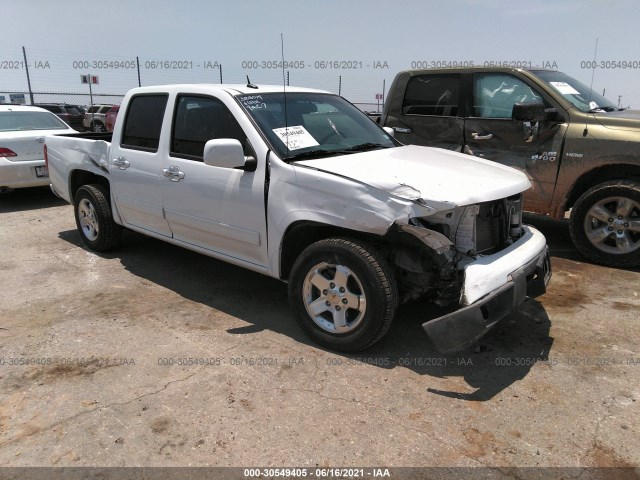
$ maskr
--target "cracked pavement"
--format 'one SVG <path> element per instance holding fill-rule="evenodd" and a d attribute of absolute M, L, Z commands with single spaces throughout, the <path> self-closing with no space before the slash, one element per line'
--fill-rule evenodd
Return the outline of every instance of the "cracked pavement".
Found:
<path fill-rule="evenodd" d="M 451 355 L 437 354 L 424 335 L 420 324 L 439 310 L 427 304 L 404 305 L 384 342 L 355 356 L 322 350 L 309 341 L 295 323 L 288 308 L 286 286 L 277 281 L 128 231 L 119 250 L 98 256 L 81 248 L 71 207 L 53 198 L 47 189 L 32 189 L 0 197 L 0 410 L 0 466 L 489 466 L 628 467 L 640 464 L 639 436 L 640 360 L 639 338 L 640 272 L 611 269 L 587 264 L 572 247 L 565 224 L 535 217 L 527 218 L 546 234 L 551 245 L 554 274 L 547 294 L 525 305 L 469 350 Z"/>

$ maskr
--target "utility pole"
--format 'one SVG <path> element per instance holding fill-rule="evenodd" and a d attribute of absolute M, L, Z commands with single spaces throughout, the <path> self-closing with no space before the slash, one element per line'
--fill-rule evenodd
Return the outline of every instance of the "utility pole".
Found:
<path fill-rule="evenodd" d="M 22 46 L 23 55 L 24 59 L 24 63 L 26 72 L 27 79 L 31 105 L 35 104 L 34 103 L 34 99 L 30 81 L 30 77 L 29 72 L 27 59 L 26 55 L 26 51 L 24 46 Z"/>
<path fill-rule="evenodd" d="M 382 94 L 382 106 L 384 110 L 385 98 L 385 93 L 386 83 L 386 79 L 383 79 Z"/>

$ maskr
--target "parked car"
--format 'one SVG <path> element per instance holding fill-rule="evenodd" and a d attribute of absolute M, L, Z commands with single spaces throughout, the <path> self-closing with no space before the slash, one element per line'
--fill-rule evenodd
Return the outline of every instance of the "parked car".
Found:
<path fill-rule="evenodd" d="M 110 132 L 114 130 L 115 121 L 119 111 L 120 106 L 114 106 L 106 113 L 105 118 L 105 120 L 106 130 Z"/>
<path fill-rule="evenodd" d="M 53 113 L 38 107 L 29 106 L 1 105 L 0 110 L 0 192 L 6 192 L 16 188 L 43 186 L 49 184 L 48 170 L 45 164 L 43 152 L 44 137 L 53 133 L 77 133 Z"/>
<path fill-rule="evenodd" d="M 396 138 L 404 143 L 439 147 L 460 151 L 519 169 L 527 174 L 533 186 L 524 195 L 524 210 L 562 219 L 570 209 L 569 231 L 575 246 L 586 257 L 597 263 L 620 267 L 640 267 L 640 112 L 621 109 L 586 85 L 561 72 L 541 69 L 524 70 L 513 68 L 452 68 L 403 71 L 396 76 L 390 88 L 380 124 L 394 129 Z"/>
<path fill-rule="evenodd" d="M 115 105 L 93 105 L 88 108 L 85 115 L 83 122 L 83 126 L 88 130 L 95 132 L 102 132 L 106 131 L 106 113 Z"/>
<path fill-rule="evenodd" d="M 292 309 L 303 330 L 318 343 L 334 350 L 351 351 L 364 349 L 381 339 L 389 329 L 399 303 L 419 298 L 454 307 L 449 313 L 422 325 L 438 350 L 453 351 L 470 345 L 527 298 L 543 294 L 551 273 L 545 237 L 535 229 L 521 224 L 521 197 L 530 184 L 523 172 L 481 159 L 439 149 L 403 145 L 342 97 L 318 90 L 247 85 L 176 85 L 136 88 L 126 94 L 112 133 L 46 137 L 52 190 L 73 205 L 80 238 L 88 248 L 100 252 L 118 246 L 123 227 L 286 281 Z"/>
<path fill-rule="evenodd" d="M 40 104 L 35 104 L 35 106 L 48 110 L 56 115 L 77 131 L 81 131 L 85 130 L 83 123 L 85 111 L 78 106 L 67 104 L 44 103 Z"/>

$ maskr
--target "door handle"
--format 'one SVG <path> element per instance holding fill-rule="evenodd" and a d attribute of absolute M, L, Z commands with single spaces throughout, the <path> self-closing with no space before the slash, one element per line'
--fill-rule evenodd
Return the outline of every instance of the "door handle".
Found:
<path fill-rule="evenodd" d="M 475 132 L 474 131 L 471 135 L 473 140 L 489 140 L 493 138 L 493 134 L 491 133 L 484 135 L 480 135 L 479 133 Z"/>
<path fill-rule="evenodd" d="M 401 127 L 393 127 L 394 132 L 399 133 L 412 133 L 412 129 L 411 128 Z"/>
<path fill-rule="evenodd" d="M 126 159 L 126 157 L 122 156 L 119 157 L 113 160 L 113 165 L 122 170 L 124 170 L 130 166 L 130 164 Z"/>
<path fill-rule="evenodd" d="M 163 169 L 163 176 L 169 178 L 171 181 L 176 182 L 180 181 L 180 180 L 185 178 L 185 173 L 180 170 L 178 166 L 171 166 L 168 168 Z"/>

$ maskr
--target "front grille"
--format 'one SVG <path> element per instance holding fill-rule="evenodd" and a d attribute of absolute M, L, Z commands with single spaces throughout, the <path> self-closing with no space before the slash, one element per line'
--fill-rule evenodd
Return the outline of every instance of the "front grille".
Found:
<path fill-rule="evenodd" d="M 506 216 L 503 201 L 488 202 L 479 204 L 479 212 L 476 218 L 476 253 L 483 253 L 485 254 L 492 253 L 501 249 L 505 240 L 505 228 Z"/>
<path fill-rule="evenodd" d="M 452 241 L 459 252 L 473 257 L 479 254 L 490 254 L 495 253 L 507 247 L 517 241 L 523 235 L 522 220 L 522 195 L 518 194 L 503 199 L 466 206 L 457 212 L 458 216 L 453 218 L 451 223 L 440 221 L 422 221 L 425 227 L 445 235 Z M 447 213 L 446 220 L 450 218 L 453 214 Z"/>

